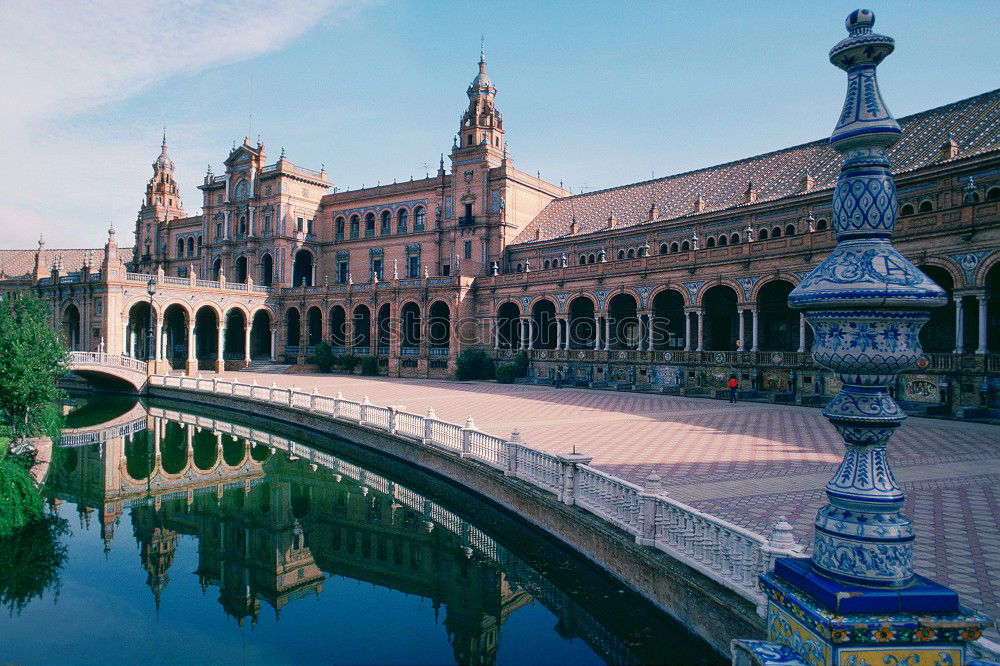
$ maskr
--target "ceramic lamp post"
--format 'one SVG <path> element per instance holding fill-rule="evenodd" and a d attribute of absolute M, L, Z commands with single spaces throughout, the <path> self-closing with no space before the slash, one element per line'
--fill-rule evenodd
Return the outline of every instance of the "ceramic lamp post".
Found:
<path fill-rule="evenodd" d="M 833 196 L 833 221 L 838 243 L 832 253 L 789 294 L 789 306 L 803 311 L 815 334 L 812 352 L 817 362 L 835 373 L 843 387 L 823 412 L 845 440 L 846 454 L 826 488 L 829 503 L 817 512 L 812 559 L 777 559 L 774 571 L 761 577 L 761 586 L 768 599 L 767 641 L 734 641 L 734 663 L 839 664 L 926 663 L 963 664 L 966 642 L 978 637 L 988 619 L 962 608 L 955 592 L 913 573 L 914 530 L 902 512 L 904 497 L 893 476 L 885 450 L 890 437 L 905 417 L 887 388 L 900 372 L 916 364 L 921 355 L 918 333 L 930 317 L 929 310 L 948 302 L 944 291 L 894 249 L 891 243 L 897 211 L 897 196 L 886 150 L 898 140 L 901 130 L 882 100 L 875 69 L 895 49 L 892 38 L 872 32 L 874 13 L 860 8 L 845 20 L 849 35 L 830 51 L 830 61 L 848 74 L 847 98 L 829 143 L 845 157 Z"/>

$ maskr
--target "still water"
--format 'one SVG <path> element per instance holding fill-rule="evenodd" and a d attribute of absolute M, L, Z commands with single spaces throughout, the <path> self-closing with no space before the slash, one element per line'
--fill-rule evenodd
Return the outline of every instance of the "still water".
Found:
<path fill-rule="evenodd" d="M 475 664 L 722 663 L 711 648 L 599 571 L 518 520 L 447 484 L 393 461 L 380 461 L 344 441 L 284 427 L 243 422 L 233 414 L 103 397 L 77 399 L 62 440 L 53 453 L 44 491 L 51 508 L 49 522 L 0 543 L 2 561 L 13 564 L 0 571 L 0 663 L 57 663 L 228 663 Z"/>

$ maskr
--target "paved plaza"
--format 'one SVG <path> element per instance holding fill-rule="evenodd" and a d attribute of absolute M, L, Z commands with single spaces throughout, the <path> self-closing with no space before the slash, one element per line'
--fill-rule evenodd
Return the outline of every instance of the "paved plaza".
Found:
<path fill-rule="evenodd" d="M 439 418 L 461 424 L 471 414 L 480 430 L 505 437 L 516 427 L 528 445 L 557 454 L 575 449 L 593 457 L 593 465 L 642 486 L 651 471 L 660 475 L 670 496 L 737 524 L 765 534 L 775 516 L 785 515 L 795 529 L 797 542 L 812 546 L 812 519 L 825 501 L 824 486 L 841 458 L 844 444 L 819 409 L 758 403 L 733 404 L 709 399 L 476 382 L 370 378 L 315 374 L 253 374 L 226 373 L 242 381 L 292 386 L 357 400 L 367 395 L 374 404 L 405 406 L 406 410 L 423 414 L 432 406 Z M 910 417 L 893 437 L 889 450 L 897 479 L 907 495 L 905 512 L 918 528 L 915 557 L 917 571 L 959 591 L 965 604 L 998 618 L 1000 607 L 1000 426 Z"/>

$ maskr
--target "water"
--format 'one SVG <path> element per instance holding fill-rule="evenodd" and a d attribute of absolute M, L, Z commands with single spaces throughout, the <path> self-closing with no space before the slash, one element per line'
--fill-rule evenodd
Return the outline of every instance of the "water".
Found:
<path fill-rule="evenodd" d="M 456 488 L 392 461 L 378 461 L 347 443 L 285 428 L 283 433 L 241 424 L 235 415 L 222 412 L 194 414 L 120 399 L 88 399 L 68 416 L 63 442 L 55 449 L 44 491 L 53 508 L 50 522 L 1 545 L 15 564 L 0 570 L 0 661 L 19 663 L 263 663 L 470 664 L 723 663 L 723 659 L 686 630 L 542 534 Z"/>

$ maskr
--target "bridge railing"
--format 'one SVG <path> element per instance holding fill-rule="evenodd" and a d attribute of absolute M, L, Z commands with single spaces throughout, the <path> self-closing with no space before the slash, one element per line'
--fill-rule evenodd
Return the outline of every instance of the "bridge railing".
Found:
<path fill-rule="evenodd" d="M 94 352 L 74 351 L 69 353 L 68 362 L 70 366 L 85 365 L 97 365 L 101 366 L 119 368 L 142 374 L 147 374 L 148 362 L 122 355 L 116 355 L 100 352 Z"/>
<path fill-rule="evenodd" d="M 447 454 L 470 458 L 557 496 L 562 503 L 574 505 L 603 519 L 634 537 L 637 543 L 663 551 L 763 608 L 765 600 L 757 585 L 757 577 L 770 569 L 776 557 L 800 557 L 803 551 L 791 538 L 791 527 L 779 517 L 770 538 L 698 510 L 667 496 L 660 490 L 658 477 L 650 476 L 646 489 L 587 465 L 590 459 L 580 455 L 555 455 L 526 446 L 516 431 L 508 440 L 478 431 L 471 417 L 463 426 L 439 419 L 431 409 L 425 416 L 371 404 L 368 400 L 358 401 L 290 388 L 268 387 L 227 380 L 153 375 L 149 384 L 228 396 L 248 396 L 251 400 L 346 422 L 433 445 Z"/>

